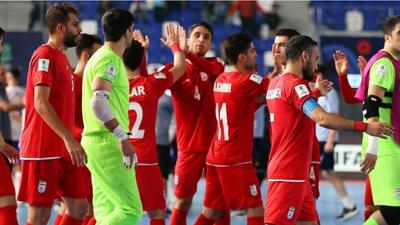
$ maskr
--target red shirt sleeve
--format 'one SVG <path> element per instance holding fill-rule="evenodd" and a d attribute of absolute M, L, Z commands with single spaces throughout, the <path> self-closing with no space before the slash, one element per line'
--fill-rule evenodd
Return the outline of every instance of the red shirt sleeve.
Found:
<path fill-rule="evenodd" d="M 248 79 L 247 84 L 244 88 L 243 92 L 250 96 L 255 97 L 259 96 L 263 94 L 267 91 L 269 83 L 270 80 L 266 77 L 262 77 L 258 75 L 255 74 L 251 75 L 250 75 Z"/>
<path fill-rule="evenodd" d="M 342 95 L 345 102 L 349 104 L 354 104 L 361 103 L 363 102 L 358 99 L 357 99 L 354 97 L 356 93 L 350 86 L 346 75 L 341 75 L 343 76 L 339 76 L 339 83 L 340 91 Z"/>
<path fill-rule="evenodd" d="M 40 51 L 34 58 L 32 62 L 32 78 L 33 86 L 35 86 L 43 84 L 51 87 L 56 74 L 55 73 L 56 62 L 53 56 L 52 52 L 46 49 L 47 50 Z"/>
<path fill-rule="evenodd" d="M 147 59 L 146 54 L 147 56 L 147 51 L 144 51 L 143 57 L 141 62 L 139 72 L 141 76 L 148 76 L 147 65 Z"/>
<path fill-rule="evenodd" d="M 237 2 L 234 2 L 228 10 L 227 13 L 227 15 L 231 16 L 239 7 L 240 1 L 235 1 Z"/>
<path fill-rule="evenodd" d="M 162 95 L 165 91 L 167 89 L 173 84 L 173 76 L 171 72 L 168 70 L 171 68 L 164 67 L 164 68 L 150 75 L 149 76 L 150 82 L 153 83 L 154 87 L 158 87 L 154 90 L 156 90 L 158 96 L 162 96 Z"/>
<path fill-rule="evenodd" d="M 299 111 L 302 111 L 302 106 L 305 101 L 306 100 L 311 97 L 312 99 L 313 97 L 313 93 L 306 82 L 304 82 L 299 79 L 288 85 L 286 90 L 288 94 L 287 96 L 290 103 L 294 105 Z"/>
<path fill-rule="evenodd" d="M 196 55 L 190 52 L 188 52 L 186 56 L 197 68 L 203 72 L 204 72 L 211 76 L 217 76 L 223 72 L 224 70 L 224 61 L 221 59 L 217 57 L 208 58 L 204 58 Z"/>

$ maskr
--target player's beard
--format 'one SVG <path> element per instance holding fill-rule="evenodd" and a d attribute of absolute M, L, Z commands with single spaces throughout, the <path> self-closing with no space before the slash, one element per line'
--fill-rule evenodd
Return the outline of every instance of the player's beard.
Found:
<path fill-rule="evenodd" d="M 76 38 L 77 40 L 77 36 L 72 35 L 74 34 L 68 33 L 67 33 L 64 38 L 63 42 L 64 44 L 67 48 L 74 47 L 77 45 Z"/>
<path fill-rule="evenodd" d="M 314 75 L 314 71 L 310 62 L 309 61 L 305 64 L 305 68 L 304 66 L 302 73 L 303 71 L 303 79 L 308 80 L 306 81 L 311 81 L 313 79 Z"/>

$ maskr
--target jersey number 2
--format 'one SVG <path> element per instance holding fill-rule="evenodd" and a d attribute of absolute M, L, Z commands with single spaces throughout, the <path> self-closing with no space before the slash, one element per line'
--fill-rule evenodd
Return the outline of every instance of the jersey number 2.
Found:
<path fill-rule="evenodd" d="M 229 141 L 229 130 L 227 114 L 227 108 L 226 103 L 222 103 L 220 107 L 218 102 L 217 104 L 216 102 L 216 109 L 215 107 L 216 116 L 218 127 L 218 140 L 222 140 L 221 136 L 223 135 L 223 140 L 225 141 Z M 222 122 L 222 126 L 221 124 Z"/>
<path fill-rule="evenodd" d="M 136 113 L 136 119 L 133 126 L 131 131 L 132 135 L 132 138 L 138 139 L 142 139 L 144 136 L 145 129 L 139 129 L 140 126 L 143 119 L 143 112 L 142 108 L 139 103 L 135 102 L 130 102 L 129 105 L 129 110 L 134 110 Z"/>

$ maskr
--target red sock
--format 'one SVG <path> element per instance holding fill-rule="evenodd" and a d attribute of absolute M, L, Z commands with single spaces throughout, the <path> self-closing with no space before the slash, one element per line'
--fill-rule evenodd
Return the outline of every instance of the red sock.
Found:
<path fill-rule="evenodd" d="M 165 220 L 163 219 L 150 219 L 150 225 L 165 225 Z"/>
<path fill-rule="evenodd" d="M 229 210 L 227 211 L 223 211 L 219 220 L 214 223 L 214 225 L 230 225 L 230 212 Z"/>
<path fill-rule="evenodd" d="M 364 222 L 368 220 L 370 216 L 374 213 L 374 211 L 366 209 L 364 211 Z"/>
<path fill-rule="evenodd" d="M 188 212 L 189 211 L 184 211 L 174 208 L 172 214 L 171 213 L 170 225 L 186 225 L 186 219 Z"/>
<path fill-rule="evenodd" d="M 90 217 L 92 218 L 88 221 L 87 225 L 95 225 L 96 223 L 95 217 L 93 216 Z"/>
<path fill-rule="evenodd" d="M 64 215 L 62 220 L 60 224 L 61 225 L 82 225 L 83 220 L 76 219 L 68 215 Z"/>
<path fill-rule="evenodd" d="M 208 218 L 202 214 L 199 215 L 201 216 L 199 216 L 194 224 L 195 225 L 212 225 L 216 222 L 215 221 Z"/>
<path fill-rule="evenodd" d="M 64 215 L 57 214 L 54 220 L 53 225 L 59 225 L 61 223 L 63 216 Z"/>
<path fill-rule="evenodd" d="M 16 212 L 17 206 L 13 205 L 9 206 L 5 206 L 0 208 L 0 224 L 14 225 L 18 225 L 17 219 L 17 215 Z"/>
<path fill-rule="evenodd" d="M 263 217 L 248 217 L 247 220 L 247 224 L 250 225 L 264 225 L 264 221 Z"/>

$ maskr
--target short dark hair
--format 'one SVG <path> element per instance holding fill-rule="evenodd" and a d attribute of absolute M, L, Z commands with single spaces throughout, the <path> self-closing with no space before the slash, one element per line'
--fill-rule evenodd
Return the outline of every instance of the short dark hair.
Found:
<path fill-rule="evenodd" d="M 125 65 L 127 68 L 133 71 L 137 69 L 139 66 L 142 60 L 144 52 L 144 48 L 142 47 L 141 43 L 135 40 L 132 40 L 131 45 L 127 48 L 125 50 L 122 57 Z"/>
<path fill-rule="evenodd" d="M 223 44 L 226 56 L 231 64 L 237 64 L 238 60 L 238 56 L 242 53 L 245 53 L 249 48 L 252 41 L 250 34 L 241 32 L 243 33 L 238 33 L 230 36 L 225 40 Z"/>
<path fill-rule="evenodd" d="M 21 68 L 17 67 L 12 67 L 9 71 L 13 76 L 17 81 L 20 77 L 21 73 Z"/>
<path fill-rule="evenodd" d="M 288 39 L 292 38 L 294 36 L 300 35 L 300 34 L 297 30 L 288 28 L 282 28 L 277 31 L 275 36 L 284 36 L 288 37 Z"/>
<path fill-rule="evenodd" d="M 123 35 L 125 34 L 126 30 L 130 28 L 134 22 L 134 18 L 132 14 L 128 11 L 123 9 L 113 8 L 114 9 L 107 10 L 104 14 L 102 18 L 102 26 L 106 42 L 107 41 L 111 41 L 115 42 L 120 40 Z"/>
<path fill-rule="evenodd" d="M 390 35 L 394 29 L 394 28 L 396 25 L 396 24 L 400 23 L 400 16 L 391 16 L 387 18 L 383 21 L 383 22 L 381 26 L 383 34 L 387 34 Z"/>
<path fill-rule="evenodd" d="M 51 6 L 46 12 L 45 19 L 48 30 L 50 34 L 54 33 L 57 26 L 60 23 L 66 24 L 68 21 L 70 12 L 71 13 L 77 15 L 79 13 L 77 9 L 72 5 L 68 3 L 64 3 L 62 4 L 56 4 Z"/>
<path fill-rule="evenodd" d="M 94 35 L 87 34 L 85 33 L 81 33 L 78 37 L 76 48 L 76 53 L 78 57 L 79 58 L 84 50 L 90 50 L 93 46 L 94 44 L 98 44 L 102 45 L 103 44 L 101 40 L 98 36 Z"/>
<path fill-rule="evenodd" d="M 212 26 L 208 23 L 204 21 L 199 21 L 201 22 L 198 22 L 190 26 L 188 30 L 188 36 L 190 37 L 191 34 L 195 28 L 201 26 L 205 28 L 209 31 L 211 35 L 211 40 L 213 37 L 213 30 Z"/>
<path fill-rule="evenodd" d="M 311 52 L 312 47 L 317 47 L 318 43 L 311 38 L 307 36 L 303 35 L 299 35 L 293 37 L 289 39 L 286 49 L 286 53 L 285 51 L 287 61 L 297 61 L 300 57 L 303 51 Z"/>
<path fill-rule="evenodd" d="M 3 30 L 1 26 L 0 28 L 0 38 L 2 38 L 3 37 L 5 33 L 4 28 Z"/>

